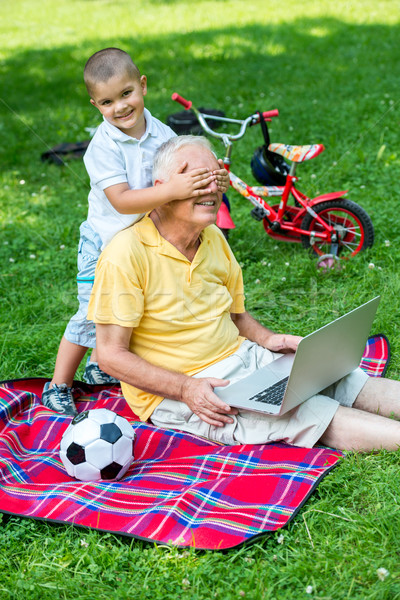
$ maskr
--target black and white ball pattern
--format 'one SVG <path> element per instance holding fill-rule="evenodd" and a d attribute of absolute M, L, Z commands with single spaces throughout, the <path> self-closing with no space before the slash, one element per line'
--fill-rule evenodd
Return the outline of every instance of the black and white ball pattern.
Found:
<path fill-rule="evenodd" d="M 110 480 L 119 480 L 127 471 L 134 459 L 134 448 L 135 434 L 133 428 L 125 418 L 107 409 L 92 409 L 79 414 L 74 418 L 62 437 L 60 449 L 60 457 L 69 475 L 83 481 Z"/>

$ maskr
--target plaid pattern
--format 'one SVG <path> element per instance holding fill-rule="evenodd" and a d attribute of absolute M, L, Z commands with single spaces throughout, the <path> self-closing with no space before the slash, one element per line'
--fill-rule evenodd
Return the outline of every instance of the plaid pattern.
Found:
<path fill-rule="evenodd" d="M 41 405 L 39 398 L 45 379 L 30 379 L 3 383 L 0 392 L 0 511 L 16 515 L 67 523 L 113 532 L 154 542 L 208 549 L 225 549 L 239 545 L 258 535 L 277 530 L 289 522 L 321 480 L 341 458 L 341 453 L 324 448 L 304 449 L 281 444 L 234 446 L 223 446 L 195 436 L 177 431 L 159 429 L 149 424 L 137 421 L 121 395 L 119 388 L 112 390 L 82 384 L 81 398 L 77 403 L 79 412 L 91 408 L 108 408 L 128 418 L 136 432 L 135 461 L 121 482 L 80 482 L 68 476 L 59 457 L 60 440 L 71 419 L 55 413 Z"/>
<path fill-rule="evenodd" d="M 389 342 L 386 336 L 382 334 L 377 334 L 368 338 L 367 342 L 360 366 L 369 376 L 376 377 L 381 377 L 385 375 L 390 359 L 390 347 Z"/>

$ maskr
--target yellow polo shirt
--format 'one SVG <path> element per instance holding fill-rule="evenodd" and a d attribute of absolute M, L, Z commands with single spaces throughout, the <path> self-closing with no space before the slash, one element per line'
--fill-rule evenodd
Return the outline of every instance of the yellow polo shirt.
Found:
<path fill-rule="evenodd" d="M 241 313 L 245 311 L 242 275 L 241 270 L 225 238 L 216 226 L 209 226 L 202 232 L 200 245 L 192 263 L 161 235 L 147 215 L 140 221 L 117 234 L 101 254 L 96 270 L 95 281 L 89 305 L 88 318 L 99 324 L 114 324 L 124 327 L 133 328 L 129 348 L 134 353 L 153 364 L 175 371 L 192 375 L 225 358 L 236 351 L 243 340 L 229 313 Z M 143 420 L 148 419 L 162 398 L 122 382 L 123 393 L 132 410 Z"/>

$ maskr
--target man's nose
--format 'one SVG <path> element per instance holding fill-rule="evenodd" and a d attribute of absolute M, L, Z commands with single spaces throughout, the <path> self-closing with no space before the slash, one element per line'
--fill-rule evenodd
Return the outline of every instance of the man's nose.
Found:
<path fill-rule="evenodd" d="M 210 190 L 212 193 L 216 193 L 218 190 L 218 186 L 216 180 L 213 180 L 209 185 Z"/>

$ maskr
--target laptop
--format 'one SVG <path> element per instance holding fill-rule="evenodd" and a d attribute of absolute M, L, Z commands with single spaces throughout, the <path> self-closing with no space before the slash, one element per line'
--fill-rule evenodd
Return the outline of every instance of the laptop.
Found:
<path fill-rule="evenodd" d="M 295 353 L 286 354 L 248 376 L 225 387 L 215 387 L 214 391 L 218 397 L 231 406 L 252 411 L 274 415 L 281 415 L 292 409 L 346 375 L 359 366 L 376 311 L 381 297 L 378 296 L 304 337 L 300 342 Z"/>

